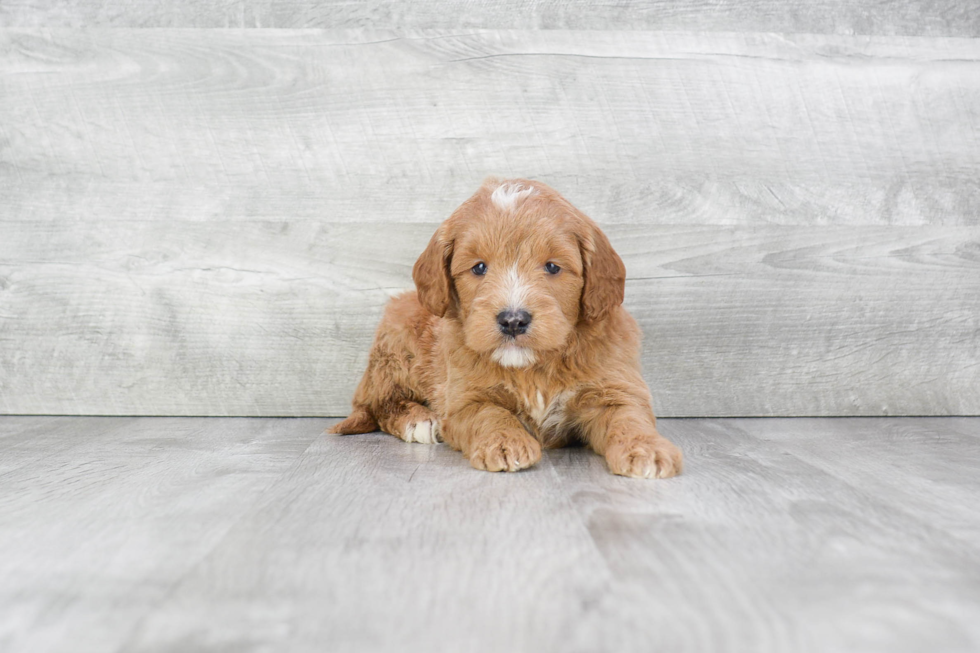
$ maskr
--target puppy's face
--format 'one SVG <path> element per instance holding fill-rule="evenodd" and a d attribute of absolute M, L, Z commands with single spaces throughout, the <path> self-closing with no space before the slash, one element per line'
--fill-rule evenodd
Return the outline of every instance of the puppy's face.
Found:
<path fill-rule="evenodd" d="M 488 354 L 499 364 L 509 367 L 524 367 L 533 363 L 540 353 L 557 349 L 565 343 L 578 320 L 583 283 L 581 254 L 574 232 L 560 221 L 543 215 L 526 205 L 520 214 L 498 208 L 492 204 L 476 215 L 456 238 L 450 269 L 467 347 L 478 352 Z"/>
<path fill-rule="evenodd" d="M 611 307 L 621 303 L 625 274 L 622 263 L 598 228 L 552 189 L 538 182 L 489 180 L 442 225 L 413 269 L 420 300 L 433 313 L 460 321 L 466 346 L 505 367 L 528 367 L 550 353 L 560 350 L 581 320 L 599 320 Z"/>

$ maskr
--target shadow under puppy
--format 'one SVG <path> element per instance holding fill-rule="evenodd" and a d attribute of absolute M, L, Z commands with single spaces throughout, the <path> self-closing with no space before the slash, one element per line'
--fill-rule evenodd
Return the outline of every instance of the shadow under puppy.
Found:
<path fill-rule="evenodd" d="M 502 181 L 490 178 L 441 225 L 413 268 L 416 290 L 392 299 L 378 328 L 365 373 L 355 393 L 351 415 L 330 430 L 344 435 L 381 429 L 408 442 L 436 443 L 440 438 L 465 455 L 476 469 L 516 471 L 539 462 L 542 450 L 580 440 L 605 457 L 612 473 L 647 478 L 675 476 L 682 468 L 682 452 L 656 431 L 650 394 L 640 372 L 639 355 L 641 333 L 635 321 L 622 306 L 626 268 L 597 225 L 546 184 L 522 179 Z"/>

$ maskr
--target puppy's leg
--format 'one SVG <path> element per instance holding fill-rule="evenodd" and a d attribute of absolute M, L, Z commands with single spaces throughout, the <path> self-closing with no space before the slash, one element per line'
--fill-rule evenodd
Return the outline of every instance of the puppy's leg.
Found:
<path fill-rule="evenodd" d="M 408 374 L 408 365 L 386 351 L 380 351 L 376 348 L 372 353 L 368 368 L 355 394 L 353 411 L 350 416 L 330 429 L 330 433 L 347 434 L 371 432 L 378 428 L 405 441 L 432 444 L 440 441 L 440 429 L 438 417 L 427 407 L 415 400 L 414 394 L 401 383 Z"/>
<path fill-rule="evenodd" d="M 372 432 L 378 430 L 378 425 L 368 409 L 364 406 L 359 406 L 355 405 L 352 410 L 351 414 L 345 419 L 331 427 L 328 432 L 332 434 L 348 435 Z"/>
<path fill-rule="evenodd" d="M 395 400 L 386 402 L 375 410 L 379 424 L 382 430 L 402 439 L 407 442 L 415 442 L 427 444 L 434 444 L 440 441 L 440 423 L 435 413 L 425 406 L 410 400 Z"/>
<path fill-rule="evenodd" d="M 462 451 L 474 468 L 489 471 L 516 471 L 533 465 L 541 459 L 541 444 L 528 433 L 518 419 L 506 409 L 491 403 L 471 403 L 446 418 L 442 434 L 449 445 Z"/>
<path fill-rule="evenodd" d="M 655 418 L 649 407 L 639 398 L 621 403 L 621 393 L 614 393 L 620 397 L 609 403 L 602 401 L 604 393 L 596 392 L 576 407 L 582 433 L 595 452 L 605 456 L 611 473 L 620 475 L 645 478 L 668 478 L 681 473 L 683 465 L 683 454 L 674 444 L 659 434 L 655 427 Z"/>
<path fill-rule="evenodd" d="M 386 308 L 373 342 L 367 368 L 356 390 L 353 401 L 353 411 L 349 417 L 332 428 L 330 432 L 344 434 L 370 432 L 378 428 L 408 442 L 435 443 L 439 441 L 439 421 L 435 413 L 425 406 L 424 388 L 413 375 L 413 360 L 417 363 L 420 353 L 420 332 L 426 330 L 433 319 L 419 303 L 415 293 L 407 293 L 393 299 Z"/>

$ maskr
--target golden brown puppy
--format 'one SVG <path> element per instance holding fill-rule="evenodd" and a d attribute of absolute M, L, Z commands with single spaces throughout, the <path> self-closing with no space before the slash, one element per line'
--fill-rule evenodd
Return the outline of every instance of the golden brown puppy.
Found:
<path fill-rule="evenodd" d="M 596 224 L 548 186 L 538 181 L 489 179 L 441 225 L 413 268 L 416 290 L 392 299 L 376 333 L 367 369 L 355 393 L 352 414 L 331 431 L 347 435 L 381 429 L 408 442 L 436 443 L 440 438 L 465 455 L 476 469 L 516 471 L 539 461 L 542 447 L 558 447 L 580 438 L 606 459 L 612 473 L 646 478 L 675 476 L 682 470 L 681 450 L 657 433 L 649 392 L 639 370 L 640 329 L 622 306 L 626 268 Z"/>

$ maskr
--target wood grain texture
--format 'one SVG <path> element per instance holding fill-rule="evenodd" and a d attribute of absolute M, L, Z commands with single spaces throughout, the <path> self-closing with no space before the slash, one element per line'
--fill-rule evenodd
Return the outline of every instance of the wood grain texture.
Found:
<path fill-rule="evenodd" d="M 549 450 L 537 467 L 515 474 L 478 473 L 446 445 L 407 444 L 382 434 L 347 437 L 319 435 L 327 420 L 0 418 L 0 461 L 12 456 L 24 465 L 0 474 L 0 645 L 6 653 L 50 651 L 397 651 L 738 651 L 819 653 L 835 651 L 974 651 L 980 644 L 980 508 L 964 491 L 975 486 L 980 419 L 661 420 L 659 428 L 687 451 L 686 474 L 665 482 L 611 477 L 601 458 L 584 449 Z M 955 513 L 959 525 L 950 533 L 947 518 Z"/>
<path fill-rule="evenodd" d="M 275 420 L 223 420 L 74 418 L 67 420 L 4 418 L 0 449 L 0 587 L 0 650 L 9 651 L 117 651 L 137 624 L 169 594 L 174 583 L 198 564 L 314 439 L 318 431 L 316 423 Z"/>
<path fill-rule="evenodd" d="M 15 27 L 125 27 L 350 28 L 446 28 L 630 30 L 699 30 L 745 32 L 788 32 L 881 35 L 980 36 L 980 20 L 973 4 L 967 0 L 815 0 L 806 3 L 759 0 L 728 2 L 721 0 L 658 0 L 647 2 L 575 2 L 571 0 L 497 0 L 493 2 L 425 0 L 408 3 L 389 0 L 303 2 L 298 0 L 256 0 L 231 4 L 205 3 L 193 0 L 126 2 L 122 0 L 20 0 L 0 4 L 0 25 Z"/>
<path fill-rule="evenodd" d="M 35 220 L 97 220 L 326 219 L 336 222 L 430 222 L 444 217 L 490 173 L 545 179 L 598 221 L 682 224 L 825 224 L 978 225 L 980 203 L 980 41 L 974 39 L 641 32 L 201 30 L 7 30 L 0 32 L 0 182 L 5 216 Z"/>
<path fill-rule="evenodd" d="M 606 473 L 600 460 L 565 450 L 552 455 L 564 492 L 572 497 L 613 577 L 606 595 L 594 612 L 592 624 L 607 629 L 609 650 L 806 651 L 972 650 L 977 646 L 980 630 L 969 616 L 980 602 L 980 551 L 975 529 L 961 538 L 950 538 L 944 522 L 931 514 L 959 501 L 955 485 L 969 485 L 980 449 L 977 439 L 940 432 L 941 442 L 922 440 L 905 448 L 907 453 L 945 462 L 952 483 L 915 502 L 917 510 L 907 511 L 906 495 L 890 491 L 902 480 L 927 484 L 930 471 L 895 468 L 884 441 L 862 447 L 858 440 L 872 428 L 893 431 L 916 428 L 917 420 L 831 420 L 691 420 L 660 422 L 661 430 L 686 450 L 684 482 L 656 487 L 624 483 Z M 797 438 L 810 443 L 813 453 L 831 464 L 818 466 L 796 455 Z M 972 500 L 962 507 L 965 521 L 980 524 L 980 513 Z M 755 435 L 755 425 L 786 434 L 778 442 Z M 824 436 L 818 444 L 805 434 L 817 431 Z"/>
<path fill-rule="evenodd" d="M 798 458 L 871 495 L 893 497 L 902 510 L 929 524 L 962 545 L 980 542 L 980 521 L 974 499 L 980 495 L 980 477 L 967 471 L 980 469 L 980 441 L 970 444 L 969 437 L 980 438 L 980 421 L 973 419 L 935 418 L 926 419 L 883 421 L 872 419 L 848 419 L 842 423 L 814 420 L 789 423 L 769 420 L 734 420 L 723 423 L 724 427 L 744 429 L 756 437 L 775 443 Z M 832 451 L 826 445 L 826 441 L 840 438 Z M 889 474 L 876 473 L 888 468 Z M 838 437 L 845 430 L 848 437 Z"/>
<path fill-rule="evenodd" d="M 980 410 L 977 239 L 980 217 L 980 40 L 946 37 L 796 35 L 600 30 L 595 31 L 2 29 L 0 38 L 0 413 L 342 415 L 364 363 L 371 334 L 388 293 L 409 286 L 409 267 L 434 227 L 490 173 L 536 176 L 556 187 L 608 229 L 630 266 L 629 305 L 647 332 L 644 360 L 660 415 L 977 414 Z"/>
<path fill-rule="evenodd" d="M 365 365 L 373 331 L 388 296 L 411 286 L 410 269 L 436 225 L 357 225 L 316 222 L 107 222 L 3 222 L 5 254 L 0 266 L 0 411 L 7 413 L 295 415 L 343 415 Z M 980 230 L 974 227 L 713 227 L 605 225 L 628 270 L 626 304 L 645 330 L 644 370 L 661 416 L 956 414 L 980 414 L 980 310 Z"/>

